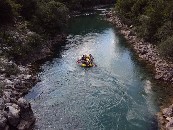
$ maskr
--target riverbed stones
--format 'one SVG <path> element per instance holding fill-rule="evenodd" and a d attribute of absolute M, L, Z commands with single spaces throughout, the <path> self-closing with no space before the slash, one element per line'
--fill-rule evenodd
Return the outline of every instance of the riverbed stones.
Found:
<path fill-rule="evenodd" d="M 171 119 L 166 125 L 166 130 L 173 130 L 173 119 Z"/>
<path fill-rule="evenodd" d="M 25 80 L 29 80 L 31 77 L 31 75 L 25 75 L 24 78 Z"/>
<path fill-rule="evenodd" d="M 164 108 L 162 111 L 163 115 L 166 117 L 173 117 L 173 105 L 169 106 L 168 108 Z"/>
<path fill-rule="evenodd" d="M 4 101 L 1 97 L 0 99 L 0 110 L 3 110 L 5 106 Z"/>
<path fill-rule="evenodd" d="M 19 98 L 18 100 L 18 104 L 21 108 L 26 109 L 30 107 L 30 104 L 27 100 L 22 97 L 23 98 Z"/>
<path fill-rule="evenodd" d="M 5 128 L 7 124 L 7 120 L 4 116 L 2 111 L 0 111 L 0 128 L 1 130 L 5 129 Z"/>
<path fill-rule="evenodd" d="M 13 83 L 11 80 L 7 79 L 5 79 L 5 83 L 9 85 L 12 85 Z"/>

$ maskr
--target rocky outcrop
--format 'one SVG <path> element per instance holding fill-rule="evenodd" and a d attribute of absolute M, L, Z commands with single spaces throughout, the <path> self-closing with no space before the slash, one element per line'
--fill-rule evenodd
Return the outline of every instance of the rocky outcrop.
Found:
<path fill-rule="evenodd" d="M 66 38 L 66 34 L 60 34 L 53 37 L 45 38 L 39 34 L 33 32 L 27 28 L 27 22 L 22 21 L 18 20 L 13 26 L 5 26 L 1 27 L 2 32 L 3 32 L 0 36 L 0 42 L 1 46 L 0 51 L 1 56 L 0 57 L 0 130 L 13 130 L 13 128 L 20 130 L 24 130 L 29 128 L 35 120 L 30 104 L 25 100 L 20 98 L 27 94 L 30 89 L 37 81 L 37 77 L 30 73 L 30 64 L 40 60 L 44 59 L 52 54 L 54 50 L 56 45 L 60 46 Z"/>
<path fill-rule="evenodd" d="M 14 63 L 11 61 L 6 60 L 8 59 L 2 58 L 0 60 L 1 65 L 0 68 L 1 73 L 0 77 L 1 89 L 0 87 L 1 92 L 0 103 L 0 130 L 9 130 L 14 128 L 20 130 L 25 130 L 27 129 L 34 123 L 35 119 L 33 111 L 32 111 L 30 103 L 23 98 L 20 98 L 25 95 L 37 80 L 36 76 L 31 75 L 29 71 L 29 67 L 19 66 L 18 66 Z M 9 75 L 10 67 L 6 67 L 6 66 L 10 66 L 12 65 L 16 67 L 12 70 L 17 69 L 17 73 L 16 73 L 13 75 Z"/>
<path fill-rule="evenodd" d="M 37 77 L 33 74 L 30 73 L 30 64 L 40 60 L 44 59 L 53 54 L 55 48 L 64 42 L 66 38 L 66 34 L 57 34 L 55 37 L 51 36 L 43 37 L 47 34 L 42 35 L 32 31 L 28 28 L 28 22 L 24 21 L 20 19 L 16 19 L 14 24 L 9 25 L 5 25 L 1 27 L 0 43 L 1 44 L 0 53 L 0 107 L 0 130 L 7 130 L 12 128 L 10 127 L 14 127 L 15 129 L 22 130 L 28 129 L 33 123 L 35 120 L 30 104 L 25 100 L 20 98 L 27 94 L 30 89 L 37 81 Z"/>
<path fill-rule="evenodd" d="M 105 19 L 108 21 L 112 23 L 118 28 L 119 28 L 119 33 L 123 35 L 127 41 L 132 47 L 132 48 L 136 53 L 139 58 L 144 61 L 148 64 L 152 65 L 153 67 L 154 72 L 155 76 L 154 78 L 158 80 L 160 80 L 168 82 L 173 83 L 173 63 L 165 60 L 160 56 L 159 51 L 158 51 L 156 46 L 147 42 L 145 42 L 142 38 L 138 38 L 134 30 L 133 29 L 133 25 L 129 26 L 123 23 L 122 22 L 115 12 L 112 12 L 115 14 L 111 15 L 107 15 L 109 16 Z M 170 107 L 162 109 L 162 111 L 157 114 L 157 117 L 160 129 L 163 130 L 173 130 L 173 105 L 170 106 Z"/>
<path fill-rule="evenodd" d="M 173 130 L 173 105 L 172 105 L 167 108 L 162 109 L 162 111 L 157 114 L 159 122 L 160 129 L 163 130 Z"/>
<path fill-rule="evenodd" d="M 5 105 L 3 109 L 2 111 L 1 109 L 0 118 L 1 116 L 0 121 L 0 126 L 1 130 L 6 130 L 10 128 L 10 127 L 13 128 L 17 128 L 19 130 L 25 130 L 29 128 L 35 121 L 35 118 L 31 108 L 30 103 L 23 98 L 19 98 L 17 102 L 15 103 L 5 103 Z"/>

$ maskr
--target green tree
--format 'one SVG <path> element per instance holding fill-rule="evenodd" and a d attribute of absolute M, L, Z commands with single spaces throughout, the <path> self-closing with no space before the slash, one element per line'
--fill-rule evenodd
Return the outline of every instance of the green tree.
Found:
<path fill-rule="evenodd" d="M 3 24 L 10 23 L 8 22 L 13 22 L 14 19 L 17 15 L 18 17 L 18 10 L 19 10 L 21 6 L 18 4 L 16 4 L 16 1 L 12 0 L 0 0 L 0 25 Z"/>
<path fill-rule="evenodd" d="M 164 42 L 162 42 L 159 46 L 161 54 L 165 55 L 164 56 L 173 60 L 173 36 L 168 37 Z"/>
<path fill-rule="evenodd" d="M 22 5 L 21 6 L 20 13 L 20 15 L 24 17 L 25 19 L 30 20 L 33 16 L 34 15 L 37 8 L 37 1 L 35 0 L 16 0 L 18 4 Z"/>
<path fill-rule="evenodd" d="M 40 2 L 38 8 L 36 15 L 36 20 L 37 24 L 40 24 L 43 28 L 46 31 L 52 33 L 57 32 L 61 32 L 64 28 L 65 27 L 66 27 L 68 19 L 68 8 L 63 4 L 59 2 L 57 2 L 53 0 L 52 0 L 47 3 L 43 2 Z"/>
<path fill-rule="evenodd" d="M 173 31 L 173 1 L 169 0 L 121 0 L 117 0 L 116 3 L 116 9 L 119 13 L 122 18 L 123 19 L 127 19 L 132 22 L 131 23 L 135 25 L 138 35 L 146 40 L 152 42 L 150 43 L 158 44 L 161 51 L 165 56 L 173 56 L 171 53 L 173 52 L 172 50 L 173 48 L 171 47 L 173 40 L 172 41 Z"/>

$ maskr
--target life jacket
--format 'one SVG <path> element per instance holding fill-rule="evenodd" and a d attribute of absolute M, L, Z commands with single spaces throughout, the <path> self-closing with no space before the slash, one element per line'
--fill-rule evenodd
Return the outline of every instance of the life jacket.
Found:
<path fill-rule="evenodd" d="M 87 56 L 86 61 L 90 61 L 90 60 Z"/>

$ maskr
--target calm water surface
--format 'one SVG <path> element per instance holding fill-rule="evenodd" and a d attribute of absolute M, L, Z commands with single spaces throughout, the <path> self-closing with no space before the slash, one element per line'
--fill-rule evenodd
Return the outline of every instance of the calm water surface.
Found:
<path fill-rule="evenodd" d="M 38 74 L 41 80 L 31 91 L 26 97 L 31 101 L 35 113 L 38 118 L 34 130 L 157 130 L 157 124 L 155 120 L 155 115 L 158 110 L 158 106 L 155 102 L 155 93 L 151 90 L 152 85 L 149 74 L 137 62 L 134 58 L 131 51 L 126 46 L 126 44 L 121 37 L 117 34 L 117 30 L 107 22 L 101 20 L 101 16 L 97 14 L 91 15 L 86 14 L 72 19 L 69 28 L 69 34 L 67 38 L 66 43 L 61 49 L 57 51 L 57 56 L 41 65 L 41 72 Z M 89 68 L 82 68 L 76 64 L 76 60 L 86 53 L 90 53 L 94 56 L 97 67 Z"/>

